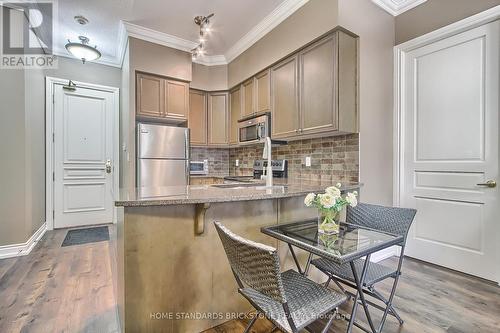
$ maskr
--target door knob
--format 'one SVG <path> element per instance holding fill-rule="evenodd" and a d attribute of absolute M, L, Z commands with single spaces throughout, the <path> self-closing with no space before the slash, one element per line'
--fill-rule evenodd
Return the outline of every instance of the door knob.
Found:
<path fill-rule="evenodd" d="M 495 188 L 496 186 L 497 185 L 495 180 L 488 180 L 487 182 L 483 183 L 479 183 L 476 185 L 481 186 L 485 186 L 491 188 Z"/>
<path fill-rule="evenodd" d="M 112 169 L 112 166 L 111 161 L 112 160 L 108 159 L 105 164 L 106 173 L 109 173 L 107 174 L 111 173 Z"/>

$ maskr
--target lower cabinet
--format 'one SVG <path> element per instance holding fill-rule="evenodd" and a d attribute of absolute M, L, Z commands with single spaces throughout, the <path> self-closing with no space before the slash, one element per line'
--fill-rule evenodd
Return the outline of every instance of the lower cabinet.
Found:
<path fill-rule="evenodd" d="M 227 146 L 229 143 L 229 132 L 228 128 L 229 123 L 228 102 L 229 97 L 227 92 L 212 92 L 208 94 L 208 146 Z"/>

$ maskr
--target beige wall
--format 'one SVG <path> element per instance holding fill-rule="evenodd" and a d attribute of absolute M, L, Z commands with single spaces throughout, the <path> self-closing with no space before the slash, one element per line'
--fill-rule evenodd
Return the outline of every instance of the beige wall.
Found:
<path fill-rule="evenodd" d="M 0 112 L 0 152 L 2 159 L 0 167 L 0 246 L 25 241 L 25 174 L 25 127 L 24 70 L 0 70 L 0 99 L 1 103 Z"/>
<path fill-rule="evenodd" d="M 362 201 L 387 205 L 392 205 L 393 163 L 393 125 L 392 121 L 393 105 L 393 53 L 395 21 L 393 17 L 370 1 L 364 0 L 339 0 L 339 24 L 345 28 L 359 35 L 359 70 L 360 76 L 359 80 L 360 134 L 360 181 L 365 184 L 362 189 Z"/>
<path fill-rule="evenodd" d="M 228 66 L 228 86 L 232 87 L 299 48 L 337 26 L 337 4 L 338 0 L 311 0 L 258 41 L 235 59 Z"/>
<path fill-rule="evenodd" d="M 135 38 L 129 38 L 130 66 L 135 71 L 142 71 L 186 81 L 191 81 L 192 75 L 191 57 L 190 53 L 174 49 Z"/>
<path fill-rule="evenodd" d="M 212 66 L 207 66 L 196 63 L 192 63 L 192 80 L 190 83 L 190 87 L 196 89 L 207 91 L 228 90 L 228 65 Z"/>
<path fill-rule="evenodd" d="M 395 43 L 399 44 L 455 22 L 488 9 L 495 6 L 500 5 L 500 0 L 428 0 L 428 1 L 396 17 Z"/>

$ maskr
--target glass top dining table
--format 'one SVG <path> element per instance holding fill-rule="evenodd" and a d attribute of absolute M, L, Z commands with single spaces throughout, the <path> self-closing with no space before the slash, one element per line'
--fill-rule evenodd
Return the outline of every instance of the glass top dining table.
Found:
<path fill-rule="evenodd" d="M 330 259 L 340 264 L 346 263 L 403 242 L 404 238 L 398 235 L 386 233 L 381 231 L 346 223 L 340 223 L 340 232 L 335 235 L 326 235 L 318 232 L 318 227 L 317 220 L 312 220 L 276 225 L 261 228 L 261 232 L 270 236 L 319 256 Z"/>

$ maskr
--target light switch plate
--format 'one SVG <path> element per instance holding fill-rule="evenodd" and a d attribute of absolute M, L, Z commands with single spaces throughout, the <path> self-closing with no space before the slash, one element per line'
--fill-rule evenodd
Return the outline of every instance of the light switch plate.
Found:
<path fill-rule="evenodd" d="M 238 167 L 239 165 L 239 159 L 236 159 L 235 162 L 235 166 Z"/>
<path fill-rule="evenodd" d="M 310 156 L 306 156 L 305 161 L 305 166 L 307 167 L 311 167 L 311 158 Z"/>

